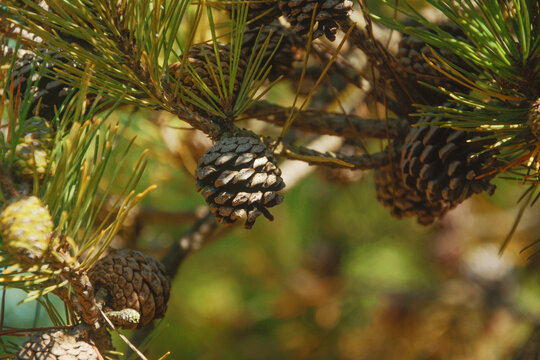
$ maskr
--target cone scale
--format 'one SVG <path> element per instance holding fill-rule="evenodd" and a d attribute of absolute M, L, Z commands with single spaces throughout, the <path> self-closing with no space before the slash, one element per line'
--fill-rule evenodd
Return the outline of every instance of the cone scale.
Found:
<path fill-rule="evenodd" d="M 400 171 L 399 162 L 396 158 L 395 161 L 385 167 L 375 170 L 374 176 L 375 180 L 375 191 L 377 199 L 386 209 L 390 210 L 391 215 L 396 218 L 412 217 L 416 217 L 419 224 L 424 225 L 428 225 L 434 222 L 437 218 L 441 218 L 447 212 L 449 208 L 440 202 L 434 203 L 429 202 L 422 194 L 404 183 Z"/>

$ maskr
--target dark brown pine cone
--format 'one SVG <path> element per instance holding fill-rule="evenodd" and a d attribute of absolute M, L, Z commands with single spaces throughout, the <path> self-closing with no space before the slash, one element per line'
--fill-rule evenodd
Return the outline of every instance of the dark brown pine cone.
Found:
<path fill-rule="evenodd" d="M 30 95 L 32 101 L 30 111 L 31 115 L 36 111 L 36 107 L 39 105 L 37 112 L 39 116 L 51 122 L 55 115 L 55 108 L 57 112 L 66 99 L 72 88 L 61 82 L 60 74 L 54 70 L 55 66 L 52 61 L 43 61 L 50 58 L 55 61 L 66 62 L 66 60 L 61 54 L 48 50 L 43 50 L 40 55 L 26 52 L 20 59 L 16 60 L 12 74 L 14 89 L 15 94 L 19 87 L 21 96 L 24 96 L 27 88 L 31 84 Z"/>
<path fill-rule="evenodd" d="M 417 217 L 417 222 L 422 225 L 428 225 L 434 222 L 436 218 L 441 218 L 448 211 L 449 207 L 440 202 L 434 203 L 429 202 L 423 195 L 403 182 L 399 165 L 399 159 L 395 159 L 392 163 L 382 168 L 376 169 L 374 175 L 376 196 L 378 201 L 386 208 L 390 210 L 391 215 L 396 218 L 411 217 Z"/>
<path fill-rule="evenodd" d="M 202 83 L 198 82 L 191 72 L 181 62 L 177 62 L 169 66 L 169 74 L 174 79 L 180 79 L 180 84 L 188 91 L 184 91 L 185 95 L 193 100 L 195 96 L 207 102 L 213 102 L 207 92 L 200 87 L 205 86 L 218 98 L 220 99 L 220 105 L 224 114 L 231 114 L 242 83 L 247 66 L 247 62 L 241 57 L 236 75 L 234 79 L 234 88 L 232 96 L 227 98 L 220 98 L 220 96 L 223 92 L 223 86 L 220 77 L 220 72 L 217 61 L 217 57 L 212 44 L 204 44 L 191 47 L 188 53 L 187 58 L 193 70 L 199 77 Z M 230 62 L 231 50 L 229 44 L 218 44 L 219 59 L 227 91 L 230 81 Z M 195 112 L 195 109 L 192 104 L 185 100 L 181 100 L 187 106 L 191 106 Z M 175 87 L 174 80 L 169 80 L 169 84 L 174 88 Z M 208 115 L 203 110 L 203 115 Z"/>
<path fill-rule="evenodd" d="M 113 251 L 96 263 L 88 273 L 91 282 L 98 295 L 101 289 L 105 290 L 104 311 L 121 311 L 127 309 L 133 309 L 141 315 L 138 324 L 115 324 L 125 328 L 142 328 L 157 318 L 162 318 L 165 314 L 170 291 L 170 281 L 166 274 L 163 265 L 152 257 L 135 250 L 124 249 Z"/>
<path fill-rule="evenodd" d="M 430 46 L 423 41 L 411 35 L 404 34 L 399 44 L 397 59 L 405 73 L 407 79 L 411 82 L 415 84 L 415 89 L 422 98 L 415 98 L 415 102 L 431 104 L 440 104 L 447 96 L 417 83 L 420 81 L 437 87 L 441 86 L 450 91 L 468 92 L 468 88 L 450 79 L 430 65 L 423 57 L 432 58 L 434 57 L 431 51 Z M 470 69 L 466 62 L 457 55 L 448 51 L 438 48 L 433 49 L 447 61 L 464 69 Z M 456 26 L 449 23 L 440 24 L 440 28 L 452 35 L 458 40 L 468 42 L 463 32 Z M 427 30 L 425 27 L 420 28 Z"/>
<path fill-rule="evenodd" d="M 250 25 L 246 27 L 246 31 L 243 40 L 242 49 L 247 60 L 251 56 L 253 51 L 255 51 L 254 56 L 257 56 L 267 37 L 271 35 L 269 42 L 263 57 L 263 62 L 266 62 L 273 53 L 273 56 L 270 63 L 272 67 L 268 76 L 270 80 L 274 80 L 282 75 L 286 76 L 294 71 L 294 61 L 300 61 L 303 57 L 303 47 L 301 39 L 289 30 L 283 27 L 279 21 L 275 21 L 270 24 L 263 27 Z"/>
<path fill-rule="evenodd" d="M 313 12 L 316 6 L 314 24 L 316 27 L 313 32 L 313 38 L 315 39 L 325 35 L 329 41 L 334 41 L 338 26 L 338 21 L 347 19 L 352 10 L 353 2 L 349 0 L 279 0 L 279 7 L 283 15 L 291 25 L 292 30 L 299 35 L 305 35 L 309 33 Z"/>
<path fill-rule="evenodd" d="M 269 219 L 274 219 L 266 208 L 281 204 L 283 197 L 276 192 L 284 188 L 285 184 L 280 176 L 281 172 L 277 166 L 272 155 L 268 150 L 265 144 L 256 138 L 248 136 L 223 137 L 200 158 L 196 172 L 197 188 L 201 193 L 219 222 L 226 224 L 231 224 L 237 221 L 245 222 L 245 228 L 251 228 L 258 216 L 262 214 Z"/>
<path fill-rule="evenodd" d="M 440 202 L 447 206 L 454 207 L 472 195 L 484 191 L 492 195 L 496 187 L 489 182 L 495 175 L 484 176 L 492 171 L 495 160 L 493 151 L 487 151 L 477 155 L 489 145 L 489 141 L 470 141 L 480 138 L 481 134 L 428 125 L 412 127 L 406 138 L 401 150 L 401 158 L 400 167 L 405 184 L 415 189 L 425 196 L 432 203 Z M 418 124 L 441 121 L 440 118 L 420 118 Z"/>
<path fill-rule="evenodd" d="M 17 355 L 17 359 L 22 360 L 35 360 L 39 359 L 48 360 L 94 360 L 103 359 L 96 347 L 87 342 L 86 334 L 82 335 L 83 332 L 77 332 L 78 326 L 69 333 L 57 330 L 51 330 L 32 336 L 27 342 L 23 344 L 21 349 Z"/>

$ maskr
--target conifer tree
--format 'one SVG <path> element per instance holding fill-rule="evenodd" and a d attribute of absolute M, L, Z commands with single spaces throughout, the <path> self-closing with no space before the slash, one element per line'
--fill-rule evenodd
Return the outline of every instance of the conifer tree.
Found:
<path fill-rule="evenodd" d="M 345 171 L 374 170 L 376 199 L 396 218 L 413 217 L 423 226 L 436 222 L 475 194 L 495 192 L 494 178 L 524 183 L 523 209 L 537 201 L 540 176 L 540 8 L 536 0 L 428 0 L 429 5 L 445 15 L 444 23 L 430 22 L 411 5 L 385 1 L 385 6 L 408 18 L 404 21 L 373 14 L 363 1 L 354 4 L 348 0 L 259 1 L 65 0 L 5 0 L 0 7 L 0 285 L 25 291 L 24 303 L 35 301 L 46 311 L 53 327 L 21 329 L 2 324 L 0 346 L 2 354 L 21 359 L 78 359 L 125 358 L 113 345 L 111 334 L 118 335 L 138 357 L 145 359 L 140 341 L 166 313 L 169 299 L 179 295 L 170 287 L 184 258 L 204 244 L 222 227 L 250 229 L 266 219 L 279 224 L 270 211 L 288 198 L 284 193 L 295 185 L 282 170 L 283 159 L 295 160 L 326 169 Z M 162 259 L 112 243 L 120 236 L 141 202 L 156 186 L 139 187 L 155 145 L 137 154 L 133 139 L 125 135 L 133 124 L 117 122 L 119 112 L 144 111 L 150 114 L 170 114 L 192 129 L 175 155 L 192 176 L 193 191 L 199 191 L 207 208 L 202 216 L 188 216 L 194 223 L 186 235 L 163 251 Z M 402 32 L 398 51 L 393 52 L 374 35 L 377 25 Z M 295 90 L 290 106 L 269 101 L 277 86 L 287 81 Z M 377 119 L 363 118 L 349 111 L 362 104 L 385 107 L 385 114 Z M 168 136 L 176 130 L 174 125 L 161 123 L 157 115 L 145 120 L 152 129 Z M 325 134 L 339 138 L 339 146 L 316 150 L 310 145 Z M 361 99 L 345 97 L 349 86 L 363 91 Z M 138 329 L 131 341 L 122 333 L 123 329 Z M 367 66 L 357 66 L 353 57 L 365 57 Z M 53 299 L 60 299 L 66 310 L 61 312 Z"/>

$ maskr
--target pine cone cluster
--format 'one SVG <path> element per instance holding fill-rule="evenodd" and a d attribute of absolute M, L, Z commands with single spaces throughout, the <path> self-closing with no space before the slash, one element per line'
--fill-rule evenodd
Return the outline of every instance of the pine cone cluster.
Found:
<path fill-rule="evenodd" d="M 33 336 L 23 344 L 21 349 L 17 355 L 18 360 L 80 360 L 94 360 L 103 359 L 97 348 L 89 343 L 84 337 L 78 336 L 75 332 L 67 333 L 57 330 L 49 330 Z"/>
<path fill-rule="evenodd" d="M 6 206 L 0 214 L 0 234 L 2 241 L 1 245 L 5 248 L 5 250 L 25 262 L 30 263 L 34 263 L 40 260 L 48 248 L 50 240 L 50 235 L 53 229 L 53 222 L 48 210 L 37 197 L 32 196 L 17 200 Z"/>
<path fill-rule="evenodd" d="M 88 273 L 91 282 L 97 294 L 101 289 L 105 290 L 104 311 L 122 311 L 126 309 L 134 310 L 140 314 L 139 323 L 127 322 L 114 324 L 125 328 L 142 328 L 153 320 L 165 316 L 170 290 L 170 281 L 165 272 L 164 266 L 152 257 L 135 250 L 124 249 L 113 251 L 96 263 Z"/>
<path fill-rule="evenodd" d="M 434 222 L 438 218 L 442 217 L 448 211 L 449 207 L 439 202 L 433 203 L 427 200 L 423 194 L 410 187 L 404 183 L 400 169 L 399 159 L 395 159 L 392 163 L 382 168 L 376 169 L 374 173 L 376 198 L 381 204 L 390 211 L 391 215 L 396 218 L 411 217 L 416 217 L 419 224 L 424 225 L 428 225 Z"/>
<path fill-rule="evenodd" d="M 220 223 L 231 224 L 239 221 L 244 222 L 245 228 L 251 228 L 258 216 L 262 214 L 269 219 L 273 218 L 266 208 L 280 204 L 284 198 L 276 192 L 282 190 L 285 185 L 281 177 L 281 172 L 266 145 L 258 139 L 250 136 L 233 136 L 222 138 L 201 157 L 196 171 L 197 189 L 201 192 L 212 212 Z"/>
<path fill-rule="evenodd" d="M 279 0 L 279 7 L 283 15 L 291 25 L 292 30 L 299 35 L 305 35 L 309 33 L 311 29 L 311 19 L 315 10 L 314 26 L 316 27 L 313 32 L 313 38 L 315 39 L 325 35 L 328 40 L 335 41 L 339 21 L 347 19 L 350 15 L 352 10 L 353 2 L 349 0 Z"/>
<path fill-rule="evenodd" d="M 30 85 L 31 108 L 29 113 L 36 114 L 50 121 L 55 117 L 55 111 L 59 110 L 72 89 L 61 81 L 61 77 L 59 73 L 54 70 L 54 61 L 65 63 L 67 61 L 65 57 L 58 53 L 48 50 L 42 49 L 39 55 L 27 52 L 20 58 L 16 62 L 12 72 L 13 84 L 15 92 L 20 91 L 21 96 L 25 96 L 24 95 Z"/>
<path fill-rule="evenodd" d="M 222 97 L 220 103 L 225 114 L 231 113 L 237 98 L 247 66 L 247 63 L 243 57 L 240 57 L 237 71 L 233 79 L 231 79 L 232 74 L 230 69 L 231 49 L 229 44 L 218 44 L 219 63 L 218 67 L 218 57 L 212 44 L 203 44 L 205 45 L 195 46 L 190 49 L 188 53 L 187 58 L 191 66 L 192 72 L 180 61 L 169 66 L 169 74 L 174 80 L 168 80 L 173 90 L 176 86 L 175 81 L 182 85 L 184 95 L 194 101 L 215 102 L 209 98 L 207 88 L 218 98 Z M 228 91 L 230 81 L 234 81 L 233 91 L 231 96 L 219 95 L 223 93 L 222 82 L 219 74 L 223 74 L 223 79 Z M 182 99 L 183 104 L 191 107 L 193 111 L 201 111 L 186 100 Z"/>

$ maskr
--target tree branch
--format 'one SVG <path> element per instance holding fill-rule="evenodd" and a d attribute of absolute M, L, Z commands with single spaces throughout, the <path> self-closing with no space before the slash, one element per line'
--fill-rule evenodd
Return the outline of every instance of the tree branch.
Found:
<path fill-rule="evenodd" d="M 391 138 L 400 138 L 406 131 L 408 126 L 408 122 L 402 119 L 394 118 L 387 121 L 368 119 L 363 119 L 354 115 L 347 115 L 335 113 L 329 113 L 318 110 L 304 110 L 298 114 L 291 127 L 304 131 L 319 134 L 333 135 L 351 139 L 374 138 L 384 139 Z M 289 118 L 291 110 L 290 108 L 272 104 L 264 101 L 261 101 L 256 103 L 243 113 L 249 117 L 269 122 L 279 126 L 283 126 Z"/>
<path fill-rule="evenodd" d="M 165 267 L 167 276 L 174 278 L 184 258 L 193 251 L 198 249 L 207 241 L 217 228 L 218 223 L 208 209 L 204 214 L 193 225 L 190 230 L 177 241 L 173 243 L 161 261 Z"/>
<path fill-rule="evenodd" d="M 390 157 L 388 152 L 382 152 L 357 156 L 351 156 L 326 152 L 325 154 L 318 151 L 301 146 L 296 146 L 288 144 L 281 144 L 276 150 L 275 155 L 294 160 L 303 161 L 311 165 L 318 165 L 339 168 L 347 168 L 353 170 L 357 169 L 361 170 L 374 169 L 382 167 L 388 164 Z"/>

